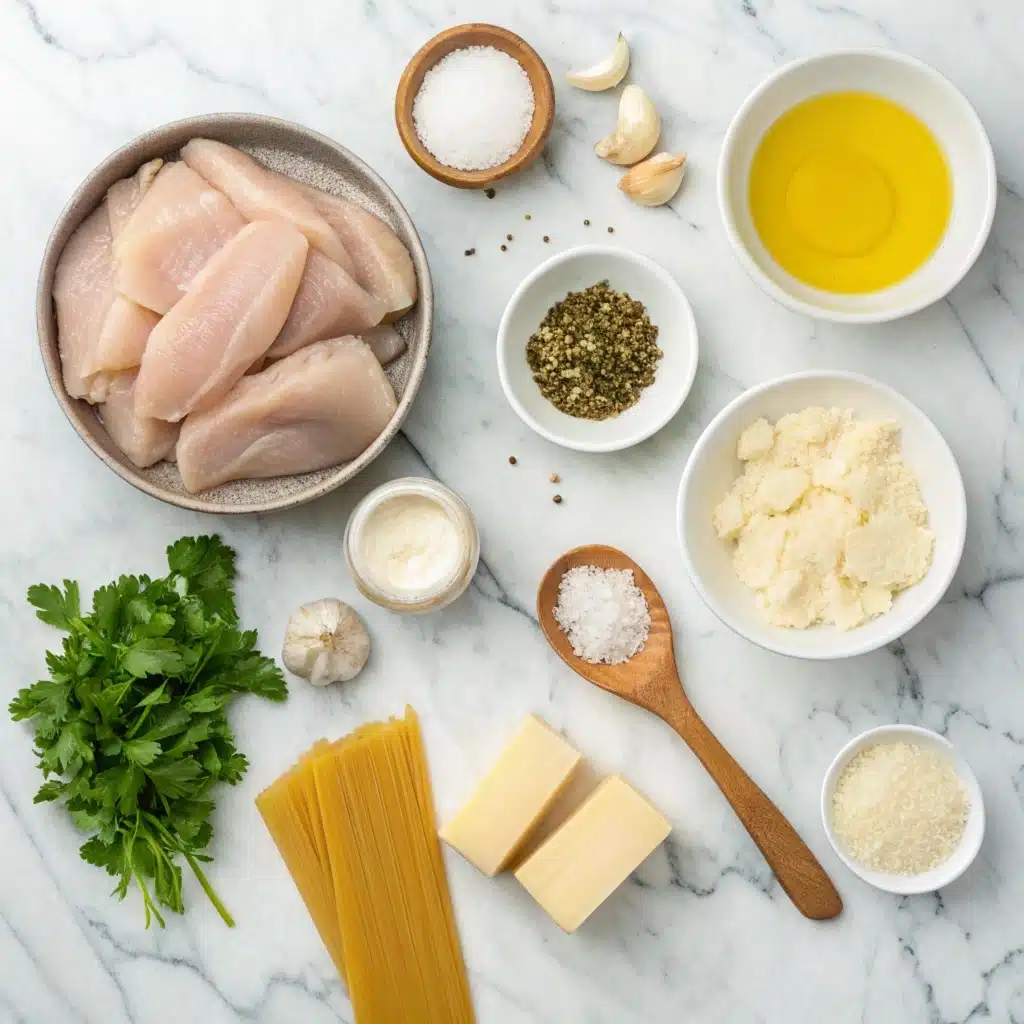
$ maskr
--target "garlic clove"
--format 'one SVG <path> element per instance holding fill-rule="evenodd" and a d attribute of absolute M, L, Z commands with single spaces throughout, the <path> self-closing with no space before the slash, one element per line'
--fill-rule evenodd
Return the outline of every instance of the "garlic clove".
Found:
<path fill-rule="evenodd" d="M 638 85 L 627 85 L 621 94 L 616 131 L 597 144 L 594 149 L 597 155 L 616 165 L 627 166 L 637 163 L 649 154 L 656 145 L 660 132 L 660 118 L 651 99 Z"/>
<path fill-rule="evenodd" d="M 628 70 L 630 61 L 630 52 L 628 44 L 623 35 L 619 33 L 611 53 L 605 58 L 588 69 L 578 72 L 568 72 L 567 77 L 569 84 L 580 89 L 594 92 L 606 90 L 617 86 L 625 76 Z"/>
<path fill-rule="evenodd" d="M 282 655 L 282 659 L 288 670 L 320 688 L 332 682 L 349 680 L 359 673 L 368 659 L 370 648 L 369 635 L 360 617 L 351 606 L 337 599 L 321 599 L 301 606 L 291 617 L 287 625 Z"/>
<path fill-rule="evenodd" d="M 685 154 L 672 155 L 664 151 L 634 166 L 618 181 L 618 188 L 636 203 L 647 206 L 659 206 L 669 201 L 677 192 L 683 179 L 687 159 Z"/>

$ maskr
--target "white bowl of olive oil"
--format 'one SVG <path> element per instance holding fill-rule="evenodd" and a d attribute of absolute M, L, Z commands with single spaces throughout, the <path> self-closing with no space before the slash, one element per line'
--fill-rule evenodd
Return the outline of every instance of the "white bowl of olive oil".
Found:
<path fill-rule="evenodd" d="M 744 268 L 767 294 L 795 311 L 836 322 L 867 323 L 891 320 L 915 312 L 944 297 L 973 266 L 990 231 L 996 203 L 996 174 L 991 146 L 980 119 L 964 95 L 944 76 L 915 58 L 887 50 L 849 50 L 792 62 L 768 78 L 744 102 L 728 129 L 719 161 L 718 196 L 726 231 Z"/>

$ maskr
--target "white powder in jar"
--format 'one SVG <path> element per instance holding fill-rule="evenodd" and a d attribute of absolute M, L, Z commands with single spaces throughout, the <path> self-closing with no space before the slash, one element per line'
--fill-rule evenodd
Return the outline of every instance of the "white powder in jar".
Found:
<path fill-rule="evenodd" d="M 857 753 L 841 772 L 832 797 L 832 830 L 852 858 L 873 870 L 908 875 L 924 873 L 948 859 L 959 844 L 966 827 L 969 810 L 968 796 L 949 757 L 925 744 L 910 742 L 880 742 Z"/>
<path fill-rule="evenodd" d="M 651 623 L 647 602 L 641 590 L 637 587 L 631 570 L 602 569 L 595 566 L 578 566 L 567 571 L 560 582 L 554 616 L 577 656 L 590 663 L 618 664 L 626 661 L 642 650 L 648 636 Z"/>
<path fill-rule="evenodd" d="M 412 115 L 417 136 L 430 153 L 443 164 L 461 170 L 480 170 L 498 166 L 519 151 L 532 123 L 535 105 L 533 90 L 528 75 L 520 63 L 503 51 L 490 46 L 472 46 L 453 51 L 427 71 L 413 104 Z"/>
<path fill-rule="evenodd" d="M 360 554 L 367 573 L 376 585 L 388 591 L 411 595 L 431 593 L 451 579 L 460 566 L 466 542 L 459 529 L 439 502 L 423 494 L 398 494 L 385 500 L 370 512 L 362 529 Z"/>

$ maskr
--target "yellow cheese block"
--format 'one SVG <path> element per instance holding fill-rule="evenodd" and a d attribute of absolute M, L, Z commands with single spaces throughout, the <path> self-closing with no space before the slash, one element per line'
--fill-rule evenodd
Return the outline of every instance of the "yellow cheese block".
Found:
<path fill-rule="evenodd" d="M 451 821 L 439 831 L 440 837 L 488 876 L 494 876 L 511 862 L 547 810 L 569 781 L 581 758 L 578 752 L 539 718 L 531 715 L 524 722 L 490 771 L 484 778 L 468 801 Z"/>
<path fill-rule="evenodd" d="M 617 775 L 605 779 L 575 814 L 526 860 L 514 873 L 518 881 L 565 932 L 574 932 L 672 831 L 669 821 L 645 799 Z"/>

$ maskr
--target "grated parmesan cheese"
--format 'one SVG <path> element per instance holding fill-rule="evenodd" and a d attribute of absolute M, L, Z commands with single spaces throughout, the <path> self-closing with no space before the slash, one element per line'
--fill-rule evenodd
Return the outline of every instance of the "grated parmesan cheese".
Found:
<path fill-rule="evenodd" d="M 839 777 L 832 799 L 832 830 L 852 858 L 870 869 L 905 875 L 922 874 L 950 858 L 963 836 L 969 812 L 969 799 L 949 757 L 927 745 L 910 742 L 882 742 L 865 749 L 850 760 Z"/>
<path fill-rule="evenodd" d="M 602 569 L 595 566 L 578 566 L 567 571 L 560 582 L 554 616 L 577 656 L 591 663 L 617 664 L 627 661 L 642 649 L 649 633 L 651 621 L 646 599 L 635 583 L 631 570 Z"/>
<path fill-rule="evenodd" d="M 755 592 L 757 602 L 770 624 L 787 628 L 806 628 L 822 621 L 848 630 L 890 609 L 894 595 L 921 580 L 930 568 L 935 540 L 915 475 L 901 458 L 899 424 L 882 420 L 857 421 L 850 411 L 813 407 L 781 417 L 774 426 L 762 418 L 749 425 L 737 441 L 737 453 L 745 468 L 712 514 L 718 537 L 733 543 L 733 565 L 739 580 Z"/>

